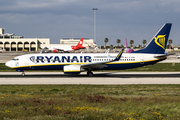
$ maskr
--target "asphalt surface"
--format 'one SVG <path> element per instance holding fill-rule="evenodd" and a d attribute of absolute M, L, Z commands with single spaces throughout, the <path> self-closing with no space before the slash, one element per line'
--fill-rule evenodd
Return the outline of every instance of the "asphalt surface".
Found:
<path fill-rule="evenodd" d="M 85 72 L 79 75 L 64 75 L 63 73 L 53 72 L 28 72 L 24 74 L 27 74 L 23 77 L 22 78 L 21 73 L 17 72 L 3 72 L 1 73 L 0 74 L 0 84 L 180 84 L 180 72 L 94 72 L 94 76 L 92 77 L 88 77 Z"/>
<path fill-rule="evenodd" d="M 80 79 L 85 78 L 85 79 L 92 78 L 180 78 L 180 72 L 94 72 L 94 75 L 91 77 L 87 76 L 86 72 L 84 72 L 79 75 L 72 75 L 64 74 L 61 72 L 27 72 L 26 71 L 25 76 L 21 76 L 21 72 L 0 72 L 0 79 L 3 78 L 35 78 L 82 78 Z"/>
<path fill-rule="evenodd" d="M 24 77 L 21 76 L 21 72 L 0 72 L 0 84 L 180 84 L 180 71 L 178 72 L 94 72 L 94 76 L 92 77 L 86 76 L 88 75 L 84 72 L 79 75 L 66 75 L 61 72 L 26 72 Z M 27 54 L 26 52 L 19 52 L 21 53 L 13 52 L 15 53 L 10 52 L 8 53 L 1 53 L 0 56 L 0 63 L 4 63 L 18 55 Z M 176 59 L 176 55 L 180 55 L 180 53 L 178 52 L 174 55 L 168 56 L 168 58 L 160 63 L 180 63 L 180 59 Z"/>

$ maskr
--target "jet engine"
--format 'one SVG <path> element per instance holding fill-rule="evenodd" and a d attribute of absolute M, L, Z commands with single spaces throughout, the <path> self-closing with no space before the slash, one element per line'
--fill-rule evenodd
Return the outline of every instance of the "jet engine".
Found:
<path fill-rule="evenodd" d="M 64 74 L 80 74 L 81 71 L 82 73 L 81 67 L 78 65 L 67 65 L 63 67 L 63 70 Z"/>
<path fill-rule="evenodd" d="M 53 50 L 53 53 L 57 53 L 59 51 L 57 50 Z"/>
<path fill-rule="evenodd" d="M 70 47 L 74 50 L 78 50 L 80 48 L 77 46 L 72 46 Z"/>

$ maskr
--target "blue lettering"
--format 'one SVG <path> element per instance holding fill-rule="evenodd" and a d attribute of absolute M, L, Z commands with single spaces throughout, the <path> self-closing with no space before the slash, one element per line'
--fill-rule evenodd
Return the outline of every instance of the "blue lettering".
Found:
<path fill-rule="evenodd" d="M 49 56 L 50 57 L 46 56 L 42 57 L 44 56 L 37 56 L 37 60 L 36 58 L 37 63 L 41 62 L 44 63 L 44 59 L 47 59 L 47 62 L 50 63 L 50 60 L 54 57 L 53 62 L 54 64 L 57 60 L 60 64 L 60 62 L 68 62 L 66 63 L 73 62 L 78 62 L 76 63 L 82 62 L 80 63 L 85 62 L 92 62 L 91 57 L 91 56 L 80 56 L 80 61 L 77 56 L 73 56 L 71 60 L 70 57 L 71 56 L 62 56 L 62 61 L 59 56 Z M 31 56 L 30 59 L 33 63 L 35 61 L 35 57 L 33 56 Z M 84 59 L 82 58 L 84 57 Z"/>
<path fill-rule="evenodd" d="M 45 58 L 42 56 L 37 56 L 37 62 L 38 64 L 40 60 L 42 63 L 44 63 L 43 59 Z"/>
<path fill-rule="evenodd" d="M 53 56 L 52 55 L 49 59 L 46 55 L 45 57 L 47 60 L 49 64 L 50 60 Z"/>
<path fill-rule="evenodd" d="M 88 62 L 87 61 L 91 62 L 91 57 L 89 56 L 84 56 L 84 62 Z"/>
<path fill-rule="evenodd" d="M 35 62 L 35 56 L 31 56 L 30 59 L 32 62 Z"/>
<path fill-rule="evenodd" d="M 80 62 L 84 62 L 82 60 L 82 56 L 80 56 Z"/>
<path fill-rule="evenodd" d="M 71 62 L 75 62 L 73 61 L 79 62 L 78 58 L 76 57 L 78 56 L 73 56 L 73 59 L 72 57 Z"/>
<path fill-rule="evenodd" d="M 66 62 L 70 62 L 70 56 L 67 57 L 67 58 L 64 56 L 62 56 L 62 62 L 65 62 L 66 59 Z"/>
<path fill-rule="evenodd" d="M 55 61 L 61 62 L 58 56 L 55 56 L 54 59 L 53 63 L 54 62 L 57 62 Z"/>

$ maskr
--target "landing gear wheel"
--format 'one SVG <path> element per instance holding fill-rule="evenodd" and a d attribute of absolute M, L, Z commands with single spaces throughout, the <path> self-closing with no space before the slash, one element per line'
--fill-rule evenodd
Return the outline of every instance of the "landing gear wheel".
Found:
<path fill-rule="evenodd" d="M 21 75 L 22 75 L 23 78 L 25 75 L 24 71 Z"/>
<path fill-rule="evenodd" d="M 90 78 L 91 77 L 93 76 L 93 72 L 89 71 L 88 70 L 87 74 Z"/>

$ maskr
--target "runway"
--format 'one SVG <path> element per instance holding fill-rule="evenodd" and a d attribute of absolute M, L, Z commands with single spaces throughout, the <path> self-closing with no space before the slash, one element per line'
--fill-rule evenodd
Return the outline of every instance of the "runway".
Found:
<path fill-rule="evenodd" d="M 92 77 L 88 77 L 85 72 L 84 72 L 79 75 L 66 75 L 61 72 L 26 72 L 24 77 L 22 77 L 20 72 L 0 72 L 0 83 L 1 85 L 8 84 L 21 84 L 19 85 L 26 84 L 96 84 L 98 85 L 117 84 L 180 84 L 180 72 L 94 72 L 94 76 Z"/>

